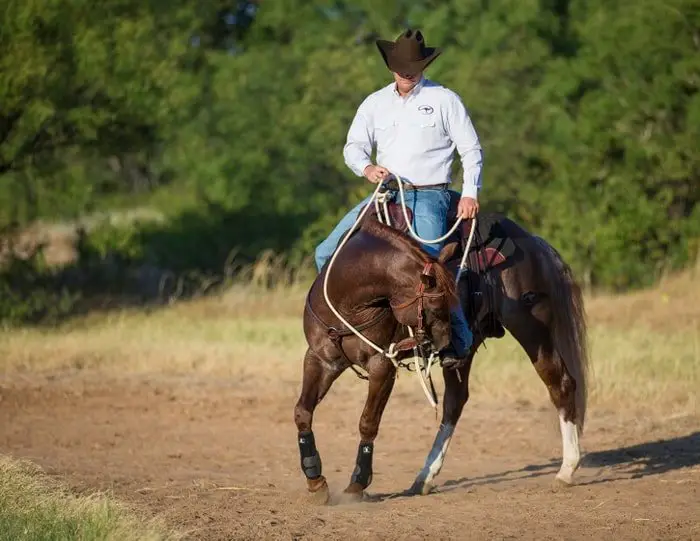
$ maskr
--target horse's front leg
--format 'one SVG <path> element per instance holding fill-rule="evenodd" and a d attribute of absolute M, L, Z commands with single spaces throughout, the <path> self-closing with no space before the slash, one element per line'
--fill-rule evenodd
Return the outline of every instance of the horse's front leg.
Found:
<path fill-rule="evenodd" d="M 343 371 L 344 367 L 340 366 L 336 369 L 327 363 L 322 362 L 309 348 L 306 353 L 304 360 L 302 391 L 294 410 L 294 417 L 298 432 L 298 440 L 302 470 L 306 476 L 308 489 L 320 503 L 326 503 L 329 498 L 329 492 L 326 480 L 322 473 L 322 467 L 320 455 L 317 449 L 312 428 L 313 412 L 318 404 L 326 394 L 332 384 Z"/>
<path fill-rule="evenodd" d="M 443 403 L 443 416 L 432 447 L 421 470 L 417 476 L 410 490 L 411 493 L 427 495 L 433 487 L 432 482 L 441 470 L 454 430 L 469 396 L 468 385 L 468 380 L 473 357 L 473 352 L 469 357 L 465 365 L 457 369 L 443 369 L 445 387 Z"/>
<path fill-rule="evenodd" d="M 369 379 L 368 394 L 363 412 L 359 423 L 360 441 L 357 454 L 356 465 L 349 484 L 345 492 L 360 500 L 364 491 L 370 484 L 372 480 L 372 471 L 373 447 L 374 441 L 378 433 L 381 418 L 393 388 L 396 374 L 396 369 L 390 361 L 378 355 L 374 355 L 368 363 L 368 375 Z"/>

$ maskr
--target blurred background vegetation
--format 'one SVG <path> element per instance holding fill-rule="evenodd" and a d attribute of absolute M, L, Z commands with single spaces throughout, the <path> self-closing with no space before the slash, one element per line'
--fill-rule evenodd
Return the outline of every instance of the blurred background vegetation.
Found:
<path fill-rule="evenodd" d="M 572 265 L 586 287 L 618 291 L 649 285 L 668 272 L 696 262 L 700 245 L 700 0 L 393 0 L 315 1 L 73 0 L 2 0 L 0 12 L 0 320 L 7 323 L 54 321 L 67 314 L 120 302 L 166 299 L 203 292 L 235 278 L 245 269 L 265 285 L 270 261 L 292 282 L 312 270 L 308 262 L 314 248 L 347 208 L 370 190 L 343 165 L 342 148 L 350 121 L 363 97 L 391 80 L 373 42 L 378 37 L 393 39 L 406 26 L 422 28 L 429 44 L 444 47 L 443 56 L 431 66 L 428 76 L 460 93 L 470 111 L 486 151 L 482 207 L 504 213 L 552 243 Z"/>

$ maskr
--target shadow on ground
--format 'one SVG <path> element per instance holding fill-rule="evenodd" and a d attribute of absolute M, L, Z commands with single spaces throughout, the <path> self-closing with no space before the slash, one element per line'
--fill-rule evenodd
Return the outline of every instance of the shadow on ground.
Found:
<path fill-rule="evenodd" d="M 700 465 L 700 431 L 673 438 L 647 442 L 635 445 L 586 453 L 581 461 L 582 475 L 585 479 L 585 469 L 597 469 L 601 470 L 595 479 L 581 481 L 576 484 L 582 486 L 633 479 L 662 474 Z M 502 483 L 548 476 L 553 479 L 560 465 L 560 459 L 552 459 L 546 462 L 477 477 L 465 477 L 455 480 L 449 480 L 435 488 L 436 492 L 443 493 L 459 490 L 465 490 L 484 485 L 496 485 Z M 409 490 L 400 492 L 372 494 L 367 495 L 368 501 L 379 502 L 396 498 L 412 497 L 416 495 Z"/>

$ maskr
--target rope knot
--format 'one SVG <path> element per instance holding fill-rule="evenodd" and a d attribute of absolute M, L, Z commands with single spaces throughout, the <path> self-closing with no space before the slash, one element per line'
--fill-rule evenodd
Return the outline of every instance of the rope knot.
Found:
<path fill-rule="evenodd" d="M 397 369 L 400 365 L 397 358 L 403 346 L 412 345 L 414 351 L 413 364 L 424 392 L 433 408 L 437 408 L 437 398 L 431 379 L 430 372 L 435 356 L 435 352 L 430 353 L 427 359 L 418 344 L 423 340 L 423 297 L 436 298 L 444 293 L 425 293 L 426 286 L 430 286 L 434 277 L 433 262 L 426 263 L 423 269 L 417 295 L 413 298 L 397 305 L 391 304 L 394 310 L 404 308 L 418 301 L 418 327 L 415 337 L 412 327 L 407 327 L 413 342 L 392 343 L 386 351 L 365 336 L 355 327 L 347 321 L 333 305 L 328 295 L 328 283 L 330 272 L 338 254 L 361 222 L 373 203 L 380 222 L 391 225 L 388 204 L 393 198 L 393 193 L 382 191 L 383 185 L 379 184 L 371 198 L 337 248 L 328 263 L 323 283 L 323 293 L 325 301 L 333 314 L 347 327 L 349 331 L 373 349 L 391 361 Z M 408 229 L 412 237 L 422 244 L 439 244 L 445 241 L 457 230 L 462 218 L 458 218 L 450 230 L 444 236 L 434 239 L 424 239 L 417 235 L 407 211 L 402 179 L 397 175 L 393 175 L 397 180 L 401 206 Z M 476 220 L 474 219 L 456 279 L 458 283 L 462 272 L 466 267 L 466 260 L 475 230 Z M 332 341 L 340 340 L 342 334 L 336 329 L 330 329 L 328 335 Z M 384 213 L 384 220 L 381 219 L 380 205 Z M 419 361 L 419 357 L 424 362 L 422 367 Z M 426 378 L 430 384 L 430 390 L 427 385 Z M 350 367 L 357 372 L 355 366 Z"/>
<path fill-rule="evenodd" d="M 393 196 L 390 192 L 381 192 L 376 195 L 376 200 L 379 204 L 383 204 L 387 203 L 391 201 Z"/>

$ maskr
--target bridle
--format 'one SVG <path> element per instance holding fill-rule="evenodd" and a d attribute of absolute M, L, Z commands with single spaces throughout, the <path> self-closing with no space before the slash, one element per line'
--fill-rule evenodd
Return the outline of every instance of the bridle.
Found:
<path fill-rule="evenodd" d="M 420 282 L 417 288 L 417 293 L 413 298 L 398 304 L 391 304 L 392 309 L 397 310 L 403 310 L 417 302 L 417 325 L 415 329 L 415 336 L 416 342 L 420 345 L 429 341 L 426 336 L 424 322 L 424 299 L 435 299 L 442 298 L 446 295 L 445 291 L 434 293 L 425 292 L 426 284 L 429 278 L 434 278 L 433 267 L 433 262 L 426 262 L 420 276 Z"/>
<path fill-rule="evenodd" d="M 432 351 L 428 356 L 427 366 L 419 371 L 418 354 L 425 360 L 425 350 L 421 347 L 426 341 L 424 321 L 424 299 L 442 297 L 448 292 L 428 293 L 424 289 L 429 278 L 434 278 L 432 262 L 425 263 L 421 276 L 421 282 L 418 287 L 416 296 L 408 301 L 391 306 L 393 310 L 400 310 L 417 303 L 417 328 L 415 333 L 408 327 L 410 337 L 397 343 L 391 343 L 387 350 L 366 337 L 337 310 L 329 298 L 328 289 L 328 281 L 331 269 L 336 259 L 373 204 L 378 212 L 380 191 L 386 192 L 385 183 L 380 183 L 376 188 L 365 207 L 357 217 L 354 223 L 339 243 L 327 264 L 323 285 L 323 295 L 327 305 L 331 311 L 346 329 L 333 329 L 322 321 L 313 311 L 307 297 L 307 308 L 313 317 L 329 331 L 329 338 L 339 349 L 343 357 L 347 358 L 342 349 L 341 340 L 343 336 L 354 335 L 375 351 L 391 361 L 398 368 L 400 362 L 396 359 L 402 351 L 415 350 L 414 365 L 421 374 L 421 385 L 432 407 L 437 408 L 434 389 L 431 395 L 426 383 L 426 377 L 430 382 L 430 369 L 436 352 Z M 457 229 L 461 220 L 460 216 L 447 234 L 435 239 L 425 239 L 418 236 L 413 227 L 408 213 L 404 194 L 403 181 L 399 176 L 391 174 L 397 181 L 405 220 L 412 238 L 423 244 L 438 244 L 449 238 Z M 477 221 L 473 219 L 471 232 L 456 281 L 458 282 L 462 270 L 466 263 L 466 258 Z M 385 206 L 386 225 L 390 225 L 386 203 L 387 199 L 383 196 L 382 201 Z M 375 322 L 361 326 L 366 329 Z"/>
<path fill-rule="evenodd" d="M 395 304 L 390 302 L 391 310 L 404 310 L 417 302 L 417 324 L 412 336 L 395 344 L 386 351 L 380 351 L 383 355 L 391 359 L 394 352 L 408 351 L 418 347 L 432 346 L 425 332 L 424 299 L 435 299 L 444 297 L 447 292 L 431 293 L 425 291 L 427 280 L 435 277 L 433 269 L 433 262 L 426 262 L 423 268 L 415 296 L 401 303 Z M 345 329 L 330 325 L 324 321 L 316 314 L 311 305 L 310 296 L 307 296 L 305 308 L 315 320 L 325 328 L 329 337 L 347 361 L 342 345 L 342 338 L 353 335 L 353 331 L 347 327 Z M 386 311 L 369 321 L 353 326 L 355 331 L 364 331 L 381 322 L 390 312 Z"/>

